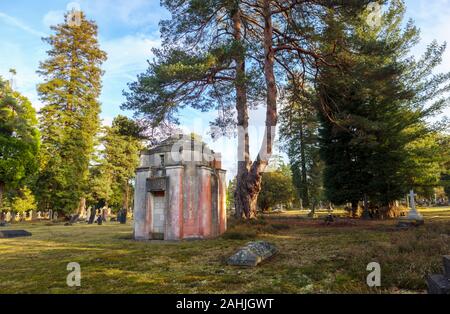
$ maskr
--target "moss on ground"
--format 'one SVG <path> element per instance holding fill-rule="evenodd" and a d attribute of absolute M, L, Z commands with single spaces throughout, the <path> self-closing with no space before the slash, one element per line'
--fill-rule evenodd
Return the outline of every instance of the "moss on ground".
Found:
<path fill-rule="evenodd" d="M 259 222 L 240 224 L 233 223 L 225 236 L 214 240 L 200 241 L 164 242 L 160 241 L 136 242 L 131 239 L 132 225 L 107 224 L 102 226 L 79 224 L 72 226 L 55 225 L 51 226 L 41 223 L 21 223 L 1 229 L 24 229 L 33 233 L 32 238 L 0 239 L 0 293 L 234 293 L 423 293 L 426 288 L 424 277 L 431 272 L 441 272 L 441 255 L 450 254 L 450 208 L 422 210 L 427 224 L 418 228 L 402 231 L 395 228 L 396 221 L 363 221 L 343 219 L 338 223 L 328 226 L 322 223 L 322 219 L 308 220 L 304 211 L 268 215 Z M 281 251 L 278 255 L 255 268 L 236 268 L 225 264 L 225 259 L 241 246 L 253 239 L 267 240 L 276 244 Z M 380 262 L 382 270 L 382 288 L 373 289 L 366 287 L 367 264 L 374 261 Z M 80 263 L 82 272 L 82 287 L 70 288 L 66 286 L 67 266 L 70 262 Z"/>

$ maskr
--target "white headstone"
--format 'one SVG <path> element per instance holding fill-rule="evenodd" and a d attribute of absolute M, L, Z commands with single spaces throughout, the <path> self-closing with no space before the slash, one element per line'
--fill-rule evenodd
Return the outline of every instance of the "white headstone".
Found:
<path fill-rule="evenodd" d="M 411 190 L 409 196 L 410 205 L 410 209 L 407 216 L 407 219 L 412 220 L 423 220 L 423 219 L 422 215 L 419 214 L 416 208 L 415 201 L 415 195 L 413 190 Z"/>

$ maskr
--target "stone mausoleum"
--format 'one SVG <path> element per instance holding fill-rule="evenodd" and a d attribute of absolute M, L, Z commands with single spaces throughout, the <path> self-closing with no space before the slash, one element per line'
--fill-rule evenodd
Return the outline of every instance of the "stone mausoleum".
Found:
<path fill-rule="evenodd" d="M 225 232 L 227 227 L 226 202 L 226 171 L 221 169 L 221 155 L 211 150 L 198 136 L 190 135 L 177 135 L 169 138 L 156 147 L 141 153 L 140 164 L 136 176 L 134 211 L 134 239 L 139 240 L 172 240 L 213 238 Z"/>

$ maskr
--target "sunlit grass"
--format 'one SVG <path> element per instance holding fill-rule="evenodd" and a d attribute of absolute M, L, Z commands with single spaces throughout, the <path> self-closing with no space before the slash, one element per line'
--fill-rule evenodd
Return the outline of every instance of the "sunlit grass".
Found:
<path fill-rule="evenodd" d="M 49 226 L 43 223 L 22 223 L 1 229 L 24 229 L 33 233 L 33 237 L 0 240 L 0 293 L 330 293 L 422 293 L 426 288 L 424 277 L 427 273 L 441 271 L 441 255 L 450 254 L 450 208 L 419 208 L 427 223 L 419 228 L 403 231 L 396 229 L 396 220 L 380 221 L 361 221 L 343 218 L 335 225 L 326 226 L 321 218 L 315 220 L 307 219 L 305 211 L 297 213 L 288 212 L 269 216 L 257 222 L 242 224 L 232 224 L 226 236 L 214 240 L 200 241 L 164 242 L 160 241 L 138 242 L 131 240 L 132 225 L 107 224 L 102 226 L 79 224 L 72 226 L 55 225 Z M 238 268 L 225 265 L 225 259 L 249 240 L 267 240 L 276 244 L 280 251 L 278 255 L 255 268 Z M 367 264 L 373 261 L 380 262 L 382 269 L 382 287 L 373 289 L 366 286 Z M 82 269 L 82 287 L 70 288 L 66 286 L 67 266 L 71 262 L 78 262 Z"/>

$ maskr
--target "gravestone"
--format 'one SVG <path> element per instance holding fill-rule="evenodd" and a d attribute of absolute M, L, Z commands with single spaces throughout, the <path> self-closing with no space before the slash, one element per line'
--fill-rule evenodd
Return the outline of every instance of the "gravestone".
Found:
<path fill-rule="evenodd" d="M 10 238 L 25 237 L 32 236 L 32 234 L 31 233 L 24 230 L 3 230 L 5 231 L 0 231 L 0 238 Z"/>
<path fill-rule="evenodd" d="M 98 225 L 102 225 L 104 217 L 103 219 L 103 217 L 102 213 L 99 213 L 98 218 L 97 216 L 97 221 L 96 221 Z"/>
<path fill-rule="evenodd" d="M 417 211 L 415 203 L 415 195 L 413 190 L 411 190 L 409 196 L 410 209 L 405 217 L 401 217 L 398 222 L 397 227 L 403 229 L 404 229 L 412 227 L 416 227 L 424 224 L 424 220 L 422 215 Z"/>
<path fill-rule="evenodd" d="M 48 212 L 48 218 L 46 219 L 52 220 L 53 218 L 53 212 L 54 211 L 50 210 Z"/>
<path fill-rule="evenodd" d="M 263 261 L 271 257 L 276 254 L 278 250 L 273 244 L 263 241 L 257 241 L 255 242 L 250 242 L 245 246 L 240 249 L 232 256 L 227 260 L 227 264 L 234 266 L 248 266 L 252 267 L 256 266 Z"/>
<path fill-rule="evenodd" d="M 53 214 L 53 220 L 57 221 L 58 219 L 58 214 L 59 213 L 55 212 Z"/>
<path fill-rule="evenodd" d="M 37 214 L 37 218 L 38 220 L 42 219 L 42 215 L 41 211 L 38 211 Z"/>
<path fill-rule="evenodd" d="M 127 216 L 127 212 L 125 208 L 121 208 L 123 209 L 119 210 L 117 218 L 121 225 L 122 224 L 126 224 Z"/>
<path fill-rule="evenodd" d="M 5 217 L 5 221 L 8 222 L 12 221 L 11 220 L 11 213 L 9 212 L 7 212 Z"/>
<path fill-rule="evenodd" d="M 79 220 L 80 216 L 79 214 L 73 214 L 75 215 L 71 215 L 70 218 L 69 223 L 70 225 L 75 223 Z"/>
<path fill-rule="evenodd" d="M 427 275 L 428 294 L 450 294 L 450 256 L 443 256 L 444 274 L 437 274 Z"/>

